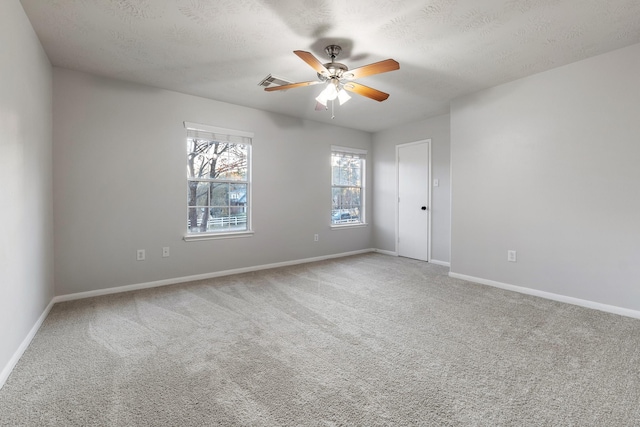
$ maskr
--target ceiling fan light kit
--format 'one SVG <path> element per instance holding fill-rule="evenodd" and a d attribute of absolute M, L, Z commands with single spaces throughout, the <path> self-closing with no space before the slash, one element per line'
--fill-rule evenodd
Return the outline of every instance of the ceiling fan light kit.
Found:
<path fill-rule="evenodd" d="M 399 63 L 393 59 L 389 59 L 350 70 L 344 64 L 335 62 L 335 58 L 339 55 L 342 49 L 337 45 L 330 45 L 325 48 L 326 53 L 332 61 L 324 65 L 309 52 L 297 50 L 293 52 L 315 70 L 317 74 L 318 80 L 305 82 L 284 84 L 270 87 L 265 87 L 265 91 L 287 90 L 292 88 L 326 83 L 326 87 L 316 98 L 317 104 L 315 109 L 326 109 L 330 100 L 333 108 L 333 101 L 337 98 L 341 106 L 351 98 L 346 90 L 381 102 L 390 96 L 385 93 L 352 81 L 358 78 L 399 69 Z M 259 84 L 264 86 L 264 80 Z"/>
<path fill-rule="evenodd" d="M 332 101 L 338 98 L 340 105 L 344 104 L 346 102 L 351 98 L 340 86 L 337 80 L 332 80 L 327 85 L 325 89 L 317 96 L 315 100 L 326 107 L 328 102 L 328 101 Z"/>

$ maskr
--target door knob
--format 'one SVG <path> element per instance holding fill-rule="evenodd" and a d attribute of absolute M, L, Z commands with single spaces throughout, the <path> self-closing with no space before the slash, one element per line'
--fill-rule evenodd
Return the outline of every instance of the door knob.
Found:
<path fill-rule="evenodd" d="M 422 206 L 421 209 L 422 210 L 427 210 L 427 207 L 426 206 Z"/>

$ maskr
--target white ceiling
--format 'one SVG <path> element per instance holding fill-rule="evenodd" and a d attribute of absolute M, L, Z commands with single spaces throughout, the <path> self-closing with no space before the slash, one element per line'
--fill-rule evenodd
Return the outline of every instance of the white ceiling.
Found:
<path fill-rule="evenodd" d="M 612 50 L 640 42 L 640 0 L 256 0 L 20 0 L 53 65 L 145 84 L 246 106 L 368 131 L 375 131 L 447 112 L 450 100 L 456 97 Z M 337 60 L 352 68 L 389 58 L 400 62 L 400 70 L 359 79 L 359 83 L 390 93 L 389 99 L 381 103 L 356 95 L 344 106 L 336 106 L 333 121 L 330 111 L 315 111 L 315 97 L 322 90 L 319 85 L 267 93 L 257 84 L 269 74 L 295 82 L 317 79 L 315 71 L 294 54 L 293 50 L 311 51 L 322 62 L 328 62 L 323 49 L 328 44 L 340 44 L 344 50 Z"/>

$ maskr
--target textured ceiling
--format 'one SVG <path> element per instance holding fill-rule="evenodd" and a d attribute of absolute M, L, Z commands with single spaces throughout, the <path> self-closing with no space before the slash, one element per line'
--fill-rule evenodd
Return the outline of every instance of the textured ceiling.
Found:
<path fill-rule="evenodd" d="M 20 0 L 53 65 L 150 85 L 227 102 L 368 131 L 375 131 L 447 112 L 450 100 L 456 97 L 612 50 L 640 42 L 640 0 L 239 0 Z M 328 62 L 323 47 L 336 43 L 344 48 L 338 60 L 352 68 L 389 58 L 400 62 L 400 70 L 359 79 L 359 83 L 390 93 L 389 99 L 381 103 L 356 95 L 344 106 L 336 106 L 333 120 L 330 111 L 315 111 L 315 97 L 321 90 L 320 85 L 267 93 L 257 84 L 269 74 L 294 82 L 316 79 L 315 71 L 294 54 L 293 50 L 308 50 L 323 62 Z"/>

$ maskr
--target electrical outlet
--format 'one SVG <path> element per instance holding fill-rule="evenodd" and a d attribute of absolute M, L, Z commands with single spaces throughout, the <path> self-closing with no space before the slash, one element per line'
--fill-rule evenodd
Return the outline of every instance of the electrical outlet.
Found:
<path fill-rule="evenodd" d="M 439 185 L 439 179 L 434 179 L 433 181 L 433 185 L 434 187 L 438 187 Z"/>
<path fill-rule="evenodd" d="M 162 250 L 162 257 L 169 257 L 170 255 L 170 248 L 168 247 L 163 247 Z"/>
<path fill-rule="evenodd" d="M 314 234 L 314 241 L 317 242 L 319 241 L 319 236 L 318 234 Z"/>
<path fill-rule="evenodd" d="M 136 255 L 136 257 L 137 261 L 141 261 L 145 260 L 145 250 L 143 249 L 138 249 Z"/>
<path fill-rule="evenodd" d="M 507 261 L 512 262 L 517 262 L 517 254 L 515 250 L 508 250 L 507 253 Z"/>

